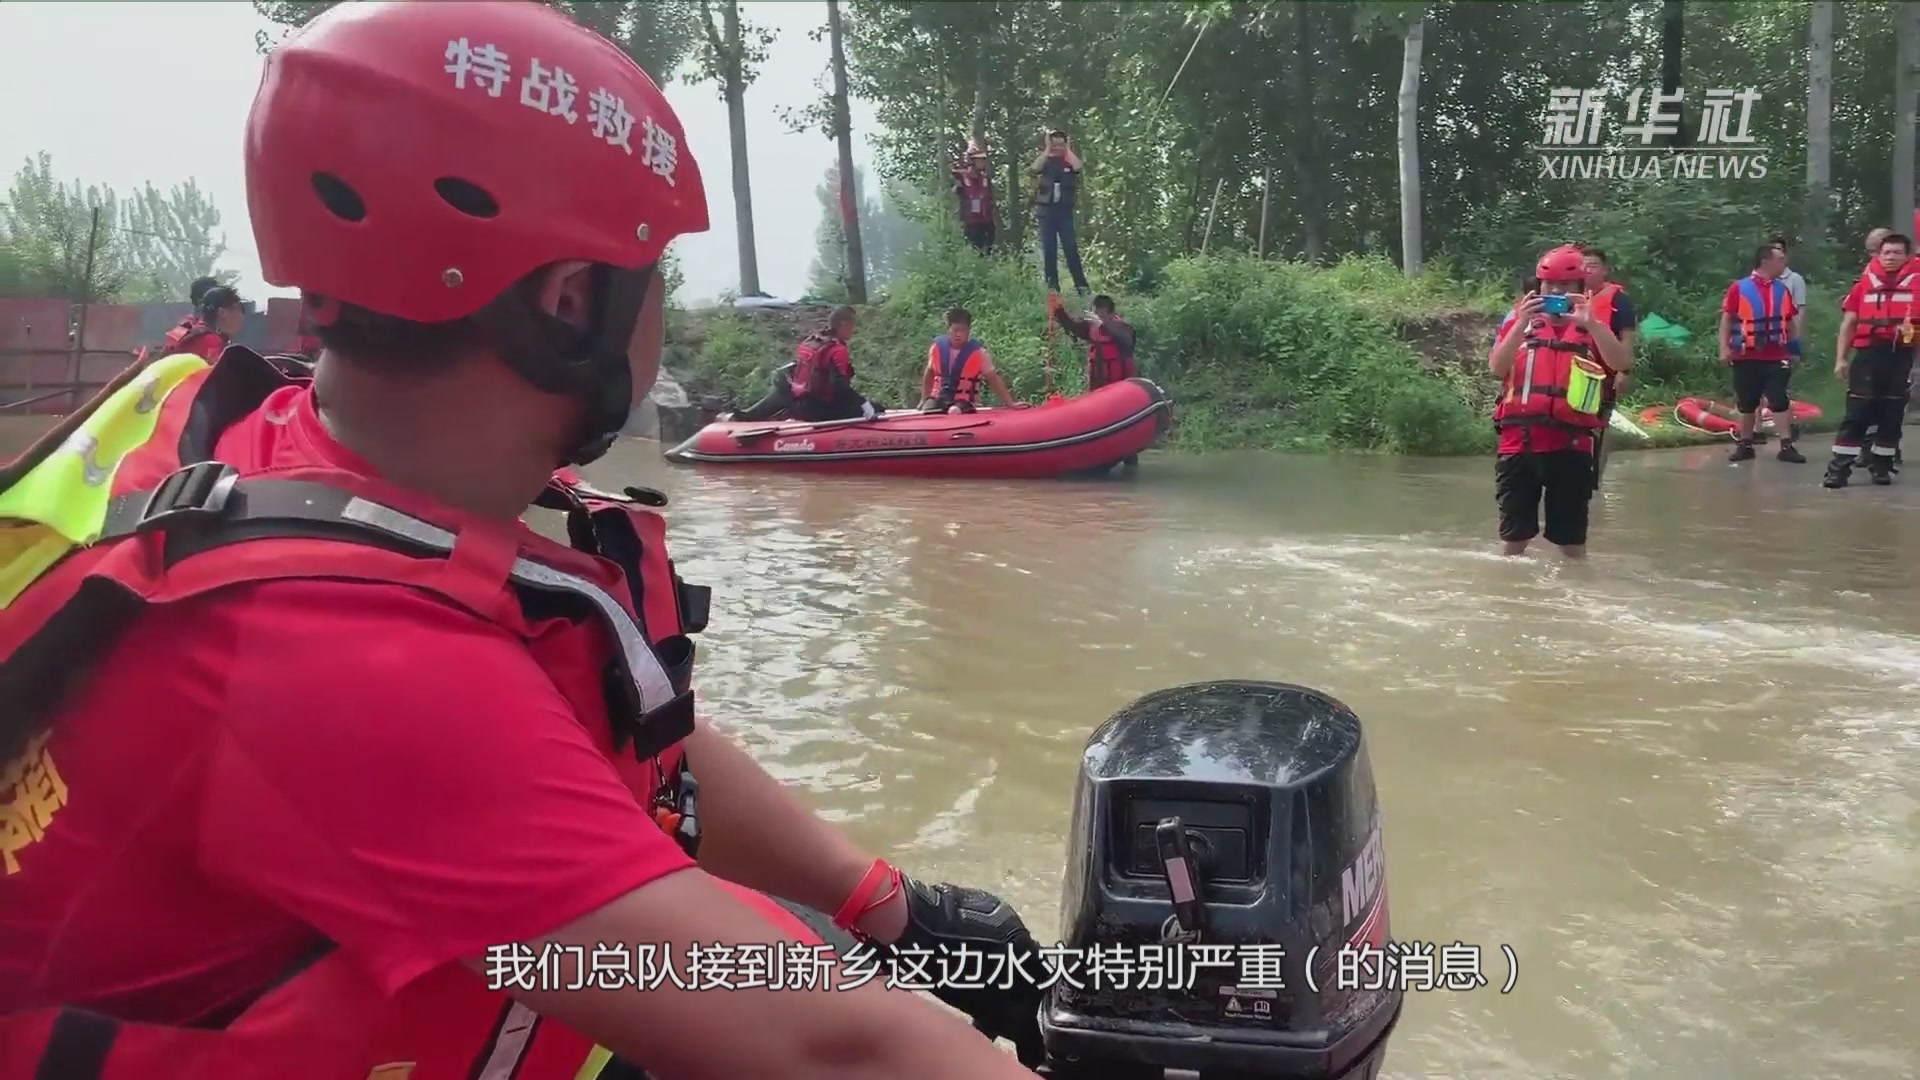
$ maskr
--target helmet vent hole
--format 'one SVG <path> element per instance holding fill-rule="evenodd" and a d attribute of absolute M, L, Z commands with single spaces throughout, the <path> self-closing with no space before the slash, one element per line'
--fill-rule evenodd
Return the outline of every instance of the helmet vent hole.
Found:
<path fill-rule="evenodd" d="M 487 219 L 496 217 L 500 211 L 499 205 L 486 190 L 466 180 L 450 177 L 443 177 L 434 182 L 434 189 L 444 202 L 458 211 L 472 217 Z"/>
<path fill-rule="evenodd" d="M 348 222 L 358 223 L 366 218 L 366 205 L 356 191 L 342 179 L 330 173 L 316 172 L 310 179 L 311 186 L 326 209 L 337 217 Z"/>

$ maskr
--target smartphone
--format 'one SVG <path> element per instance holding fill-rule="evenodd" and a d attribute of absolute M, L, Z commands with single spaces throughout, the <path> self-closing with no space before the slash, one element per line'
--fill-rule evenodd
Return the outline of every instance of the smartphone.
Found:
<path fill-rule="evenodd" d="M 1550 294 L 1542 297 L 1542 311 L 1546 314 L 1552 316 L 1564 316 L 1570 314 L 1572 307 L 1571 299 L 1563 294 Z"/>

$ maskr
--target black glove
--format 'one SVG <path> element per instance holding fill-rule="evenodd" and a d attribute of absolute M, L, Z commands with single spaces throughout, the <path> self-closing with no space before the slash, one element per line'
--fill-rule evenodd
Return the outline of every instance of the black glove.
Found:
<path fill-rule="evenodd" d="M 1005 1038 L 1015 1043 L 1022 1064 L 1037 1065 L 1045 1056 L 1038 1025 L 1038 1011 L 1052 972 L 1021 917 L 1005 902 L 987 891 L 946 884 L 929 885 L 901 876 L 908 907 L 908 924 L 900 939 L 886 953 L 899 984 L 928 990 L 941 1000 L 971 1017 L 977 1030 L 992 1039 Z"/>

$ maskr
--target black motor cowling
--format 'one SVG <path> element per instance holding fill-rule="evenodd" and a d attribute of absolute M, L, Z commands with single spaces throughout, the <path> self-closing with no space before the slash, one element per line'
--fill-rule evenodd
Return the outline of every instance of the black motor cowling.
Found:
<path fill-rule="evenodd" d="M 1090 736 L 1076 790 L 1061 911 L 1063 938 L 1080 971 L 1053 984 L 1040 1016 L 1050 1073 L 1107 1077 L 1160 1076 L 1163 1069 L 1197 1070 L 1203 1079 L 1277 1077 L 1311 1080 L 1374 1080 L 1403 1000 L 1388 978 L 1356 976 L 1356 963 L 1378 973 L 1389 927 L 1377 797 L 1358 717 L 1341 703 L 1314 690 L 1280 683 L 1228 681 L 1178 687 L 1147 695 L 1111 718 Z M 1154 957 L 1164 970 L 1128 979 L 1094 969 L 1102 956 L 1130 956 L 1141 969 Z"/>

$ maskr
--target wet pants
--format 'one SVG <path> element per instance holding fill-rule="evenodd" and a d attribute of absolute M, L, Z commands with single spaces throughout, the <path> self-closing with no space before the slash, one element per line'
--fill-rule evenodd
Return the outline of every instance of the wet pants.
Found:
<path fill-rule="evenodd" d="M 789 409 L 794 401 L 789 378 L 794 365 L 788 364 L 775 370 L 771 376 L 771 384 L 769 392 L 757 402 L 747 408 L 735 411 L 733 419 L 746 421 L 764 421 L 774 419 Z"/>
<path fill-rule="evenodd" d="M 1883 458 L 1890 464 L 1899 450 L 1904 414 L 1910 392 L 1914 353 L 1913 347 L 1879 342 L 1855 351 L 1849 373 L 1846 410 L 1833 447 L 1834 458 L 1861 461 Z M 1870 447 L 1867 435 L 1869 428 L 1875 428 Z"/>
<path fill-rule="evenodd" d="M 789 411 L 793 418 L 806 422 L 818 422 L 860 418 L 867 399 L 850 388 L 845 388 L 833 397 L 825 398 L 802 398 L 795 401 Z"/>
<path fill-rule="evenodd" d="M 1089 288 L 1077 245 L 1071 204 L 1041 204 L 1039 211 L 1038 222 L 1041 235 L 1044 279 L 1050 291 L 1059 292 L 1058 256 L 1063 248 L 1069 273 L 1077 289 L 1084 292 Z"/>

